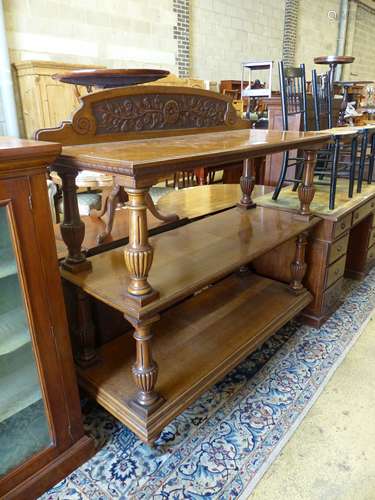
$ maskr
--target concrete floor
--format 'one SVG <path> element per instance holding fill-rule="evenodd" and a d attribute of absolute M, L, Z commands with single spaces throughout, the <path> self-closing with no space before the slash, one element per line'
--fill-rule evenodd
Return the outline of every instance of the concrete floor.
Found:
<path fill-rule="evenodd" d="M 367 327 L 336 372 L 318 399 L 281 453 L 265 474 L 249 498 L 253 500 L 375 500 L 375 315 L 373 315 Z"/>

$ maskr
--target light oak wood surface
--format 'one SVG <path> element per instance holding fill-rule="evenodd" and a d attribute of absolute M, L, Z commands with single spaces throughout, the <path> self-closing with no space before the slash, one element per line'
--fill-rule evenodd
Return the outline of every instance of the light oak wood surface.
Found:
<path fill-rule="evenodd" d="M 147 217 L 147 225 L 150 236 L 156 232 L 164 232 L 180 224 L 184 224 L 226 209 L 235 207 L 241 195 L 241 187 L 236 184 L 215 184 L 211 185 L 196 186 L 171 192 L 161 197 L 156 205 L 162 213 L 176 213 L 179 217 L 179 222 L 171 224 L 156 218 L 148 211 Z M 126 244 L 128 240 L 129 230 L 129 216 L 128 211 L 126 207 L 117 210 L 112 231 L 104 244 L 98 245 L 97 235 L 105 230 L 105 221 L 95 217 L 83 216 L 82 220 L 85 225 L 85 237 L 83 243 L 83 247 L 89 256 L 109 248 Z M 67 249 L 60 232 L 59 224 L 55 224 L 54 229 L 57 249 L 59 260 L 67 255 Z M 258 197 L 272 191 L 271 187 L 255 185 L 252 198 L 256 201 Z"/>
<path fill-rule="evenodd" d="M 61 166 L 65 165 L 74 168 L 92 170 L 132 177 L 136 180 L 146 177 L 149 186 L 162 179 L 166 176 L 183 168 L 195 167 L 203 164 L 207 166 L 230 163 L 248 158 L 261 156 L 290 149 L 297 146 L 301 149 L 315 149 L 330 140 L 330 135 L 326 133 L 267 130 L 248 130 L 244 129 L 221 132 L 208 132 L 149 139 L 80 145 L 64 147 L 61 155 L 55 164 Z"/>
<path fill-rule="evenodd" d="M 320 220 L 316 218 L 309 221 L 297 220 L 292 213 L 258 207 L 252 210 L 245 211 L 240 208 L 231 209 L 212 216 L 150 238 L 155 254 L 154 264 L 149 275 L 150 283 L 159 293 L 159 298 L 135 310 L 126 299 L 129 280 L 129 274 L 124 264 L 123 247 L 91 257 L 92 269 L 75 274 L 62 269 L 62 276 L 92 296 L 129 316 L 140 318 L 162 310 L 203 287 L 219 279 L 277 246 L 314 226 Z"/>
<path fill-rule="evenodd" d="M 144 441 L 152 442 L 166 425 L 192 403 L 201 394 L 226 374 L 267 338 L 293 317 L 311 301 L 311 294 L 305 290 L 299 295 L 292 294 L 286 285 L 252 274 L 241 277 L 233 274 L 212 287 L 161 314 L 161 320 L 154 324 L 153 353 L 160 370 L 156 388 L 164 401 L 147 419 L 138 414 L 129 403 L 134 393 L 134 384 L 130 376 L 134 355 L 135 345 L 130 336 L 124 335 L 103 346 L 98 353 L 99 362 L 92 367 L 78 370 L 81 386 L 112 414 L 130 428 Z"/>

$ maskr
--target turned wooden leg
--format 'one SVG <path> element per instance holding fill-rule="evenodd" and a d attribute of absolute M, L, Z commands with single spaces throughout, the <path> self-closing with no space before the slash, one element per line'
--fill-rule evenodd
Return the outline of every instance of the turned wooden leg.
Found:
<path fill-rule="evenodd" d="M 306 155 L 305 164 L 303 175 L 303 180 L 298 189 L 298 194 L 300 202 L 300 215 L 304 216 L 309 217 L 311 216 L 310 205 L 314 197 L 315 193 L 315 188 L 313 184 L 315 164 L 316 164 L 316 151 L 307 151 Z"/>
<path fill-rule="evenodd" d="M 136 307 L 140 307 L 154 300 L 158 297 L 158 293 L 154 291 L 148 281 L 148 274 L 152 264 L 153 256 L 153 249 L 148 241 L 146 196 L 148 192 L 148 188 L 126 188 L 129 199 L 128 203 L 129 215 L 129 242 L 124 251 L 125 261 L 129 274 L 128 292 L 127 297 L 128 301 L 133 302 Z"/>
<path fill-rule="evenodd" d="M 63 202 L 64 210 L 64 219 L 60 226 L 61 235 L 68 249 L 68 255 L 62 262 L 62 267 L 73 273 L 77 273 L 86 270 L 91 269 L 91 263 L 87 260 L 82 250 L 81 246 L 84 239 L 85 231 L 85 226 L 80 217 L 78 205 L 75 180 L 78 174 L 78 170 L 64 168 L 56 169 L 62 181 Z"/>
<path fill-rule="evenodd" d="M 242 192 L 242 196 L 238 206 L 247 209 L 252 208 L 256 206 L 252 200 L 251 195 L 255 185 L 254 166 L 254 159 L 247 159 L 243 161 L 243 171 L 242 175 L 240 179 L 240 184 Z"/>
<path fill-rule="evenodd" d="M 107 211 L 108 198 L 109 198 L 113 190 L 113 187 L 109 188 L 103 188 L 101 192 L 101 207 L 99 210 L 95 209 L 91 209 L 89 215 L 93 217 L 101 218 Z"/>
<path fill-rule="evenodd" d="M 162 221 L 167 222 L 174 222 L 179 220 L 179 216 L 176 214 L 171 214 L 165 215 L 160 212 L 155 205 L 149 193 L 147 193 L 145 198 L 147 207 L 148 209 L 154 217 Z"/>
<path fill-rule="evenodd" d="M 77 287 L 76 291 L 77 307 L 77 314 L 78 320 L 77 331 L 79 346 L 78 352 L 75 356 L 76 363 L 83 368 L 90 366 L 98 361 L 96 346 L 95 331 L 92 319 L 90 298 L 82 289 Z"/>
<path fill-rule="evenodd" d="M 110 193 L 105 202 L 106 204 L 106 211 L 107 217 L 105 229 L 104 231 L 98 234 L 96 239 L 98 244 L 103 243 L 106 238 L 110 235 L 112 230 L 115 214 L 116 207 L 119 199 L 120 186 L 116 183 L 111 190 Z"/>
<path fill-rule="evenodd" d="M 132 373 L 137 389 L 136 393 L 129 403 L 136 411 L 144 415 L 148 415 L 158 408 L 163 401 L 163 399 L 155 389 L 158 373 L 158 366 L 152 357 L 151 342 L 152 337 L 151 326 L 154 322 L 159 320 L 159 315 L 146 320 L 139 320 L 126 316 L 126 319 L 132 324 L 135 329 L 133 335 L 136 342 L 136 360 L 132 368 Z"/>
<path fill-rule="evenodd" d="M 292 280 L 289 286 L 291 291 L 296 294 L 298 294 L 304 291 L 304 288 L 302 284 L 302 281 L 305 275 L 307 267 L 305 260 L 305 253 L 307 242 L 307 233 L 302 233 L 297 237 L 296 244 L 296 251 L 294 260 L 291 264 L 291 272 Z"/>

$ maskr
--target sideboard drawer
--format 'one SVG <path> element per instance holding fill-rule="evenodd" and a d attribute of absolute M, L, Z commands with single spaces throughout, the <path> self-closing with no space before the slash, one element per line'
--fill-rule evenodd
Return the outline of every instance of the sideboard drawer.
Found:
<path fill-rule="evenodd" d="M 349 229 L 351 227 L 352 213 L 349 213 L 343 218 L 339 221 L 334 224 L 333 231 L 333 239 L 335 239 L 339 236 L 345 231 Z"/>
<path fill-rule="evenodd" d="M 370 201 L 366 203 L 362 206 L 357 209 L 353 212 L 353 225 L 365 217 L 373 211 L 374 211 L 375 207 L 375 200 L 370 200 Z"/>
<path fill-rule="evenodd" d="M 337 259 L 346 253 L 349 239 L 349 233 L 347 233 L 347 234 L 331 244 L 329 254 L 329 259 L 328 263 L 329 265 L 336 261 Z M 375 230 L 374 232 L 374 238 L 375 236 Z"/>
<path fill-rule="evenodd" d="M 322 313 L 329 313 L 335 308 L 336 308 L 339 302 L 341 295 L 343 282 L 343 278 L 341 278 L 328 289 L 324 292 L 323 296 L 322 307 Z"/>
<path fill-rule="evenodd" d="M 346 259 L 346 255 L 343 255 L 340 259 L 329 267 L 327 271 L 326 283 L 326 287 L 324 288 L 329 288 L 332 284 L 344 275 Z"/>

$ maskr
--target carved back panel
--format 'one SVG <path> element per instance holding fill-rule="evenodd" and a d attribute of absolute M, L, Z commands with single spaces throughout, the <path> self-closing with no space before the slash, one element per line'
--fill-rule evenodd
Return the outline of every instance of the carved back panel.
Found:
<path fill-rule="evenodd" d="M 100 142 L 106 142 L 209 132 L 249 128 L 249 122 L 241 119 L 237 116 L 230 97 L 213 92 L 195 88 L 183 87 L 149 86 L 134 86 L 130 87 L 106 90 L 87 95 L 81 98 L 81 106 L 73 115 L 72 120 L 63 122 L 58 128 L 40 129 L 35 134 L 35 138 L 39 140 L 60 142 L 64 145 L 86 144 Z"/>

